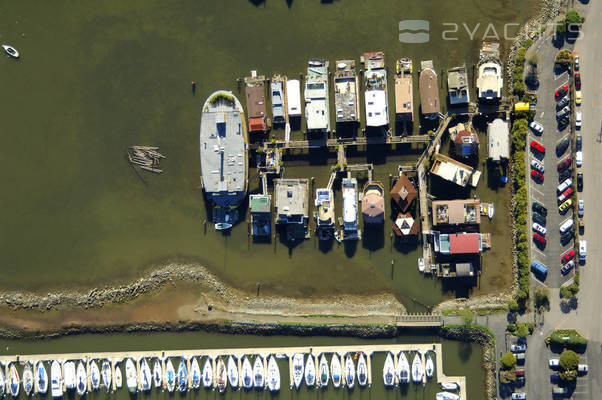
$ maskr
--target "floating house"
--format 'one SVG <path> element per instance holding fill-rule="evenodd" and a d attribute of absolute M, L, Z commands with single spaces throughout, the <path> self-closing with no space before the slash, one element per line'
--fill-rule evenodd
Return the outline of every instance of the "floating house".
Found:
<path fill-rule="evenodd" d="M 362 55 L 366 70 L 364 73 L 365 89 L 366 127 L 379 127 L 388 125 L 389 121 L 388 110 L 387 81 L 387 72 L 385 68 L 384 52 L 373 52 Z"/>
<path fill-rule="evenodd" d="M 451 182 L 463 187 L 469 186 L 473 187 L 477 186 L 481 175 L 481 171 L 476 171 L 471 167 L 439 153 L 435 153 L 433 162 L 430 173 L 438 176 L 443 179 Z"/>
<path fill-rule="evenodd" d="M 437 276 L 444 279 L 451 278 L 469 278 L 475 276 L 475 269 L 473 263 L 467 262 L 464 263 L 438 264 Z"/>
<path fill-rule="evenodd" d="M 342 180 L 343 202 L 343 231 L 344 239 L 350 239 L 358 237 L 358 223 L 357 202 L 358 198 L 357 193 L 357 180 L 354 178 L 346 178 Z"/>
<path fill-rule="evenodd" d="M 284 97 L 284 85 L 287 79 L 278 77 L 274 77 L 270 85 L 271 92 L 272 112 L 272 120 L 273 124 L 284 124 L 286 121 L 286 115 Z"/>
<path fill-rule="evenodd" d="M 286 80 L 286 91 L 287 105 L 288 113 L 289 117 L 297 118 L 301 117 L 301 103 L 300 84 L 299 80 Z"/>
<path fill-rule="evenodd" d="M 251 234 L 255 237 L 269 237 L 271 234 L 271 195 L 263 194 L 261 195 L 255 194 L 249 196 L 250 207 L 251 223 L 252 230 Z"/>
<path fill-rule="evenodd" d="M 419 227 L 418 222 L 414 219 L 410 213 L 399 213 L 395 221 L 392 226 L 393 231 L 398 238 L 408 240 L 416 240 L 419 232 Z"/>
<path fill-rule="evenodd" d="M 307 236 L 308 232 L 309 213 L 308 194 L 308 179 L 275 179 L 274 183 L 276 223 L 282 225 L 286 225 L 287 239 L 291 242 Z"/>
<path fill-rule="evenodd" d="M 481 220 L 480 205 L 480 200 L 476 199 L 469 199 L 467 200 L 438 200 L 432 202 L 432 209 L 433 227 L 470 225 L 479 225 Z"/>
<path fill-rule="evenodd" d="M 500 60 L 499 43 L 484 42 L 480 54 L 479 60 L 477 64 L 477 93 L 479 101 L 488 102 L 495 102 L 501 100 L 503 92 L 503 67 Z"/>
<path fill-rule="evenodd" d="M 510 156 L 510 132 L 508 123 L 498 118 L 488 124 L 488 139 L 489 159 L 494 162 L 500 163 L 508 160 Z"/>
<path fill-rule="evenodd" d="M 396 66 L 395 87 L 396 120 L 404 120 L 413 121 L 413 93 L 412 60 L 408 58 L 397 60 Z"/>
<path fill-rule="evenodd" d="M 464 124 L 460 123 L 457 125 L 449 129 L 450 140 L 452 141 L 454 145 L 455 155 L 460 157 L 467 158 L 472 156 L 478 154 L 479 144 L 479 140 L 478 135 L 470 130 Z"/>
<path fill-rule="evenodd" d="M 390 192 L 390 196 L 395 202 L 403 214 L 407 211 L 417 197 L 418 192 L 414 185 L 410 182 L 406 175 L 401 173 Z"/>
<path fill-rule="evenodd" d="M 320 188 L 316 190 L 315 205 L 317 209 L 316 216 L 316 228 L 319 240 L 330 240 L 334 235 L 335 222 L 334 203 L 334 198 L 333 191 L 328 188 Z"/>
<path fill-rule="evenodd" d="M 329 62 L 324 60 L 316 59 L 309 60 L 305 86 L 305 107 L 306 123 L 308 132 L 322 133 L 326 133 L 330 131 L 329 98 L 328 75 Z"/>
<path fill-rule="evenodd" d="M 334 76 L 335 103 L 336 113 L 336 123 L 355 122 L 360 122 L 358 89 L 358 78 L 356 74 L 355 60 L 340 60 L 336 62 L 336 68 Z"/>
<path fill-rule="evenodd" d="M 256 71 L 251 71 L 251 76 L 245 78 L 245 89 L 248 119 L 249 132 L 266 132 L 268 127 L 267 118 L 264 81 L 265 83 L 265 76 L 258 76 Z"/>
<path fill-rule="evenodd" d="M 466 105 L 470 102 L 469 94 L 468 77 L 465 63 L 463 66 L 453 68 L 448 70 L 448 90 L 450 105 L 454 106 L 459 105 Z"/>
<path fill-rule="evenodd" d="M 421 61 L 421 71 L 419 79 L 419 84 L 421 103 L 421 111 L 424 117 L 428 119 L 437 119 L 441 111 L 440 106 L 438 80 L 437 75 L 434 69 L 432 60 Z"/>
<path fill-rule="evenodd" d="M 444 234 L 433 230 L 434 246 L 436 252 L 445 255 L 476 255 L 481 253 L 484 249 L 482 237 L 481 233 L 460 233 Z"/>
<path fill-rule="evenodd" d="M 384 223 L 385 213 L 384 189 L 381 182 L 376 181 L 366 182 L 363 190 L 362 205 L 362 210 L 363 220 L 366 225 L 380 225 Z"/>

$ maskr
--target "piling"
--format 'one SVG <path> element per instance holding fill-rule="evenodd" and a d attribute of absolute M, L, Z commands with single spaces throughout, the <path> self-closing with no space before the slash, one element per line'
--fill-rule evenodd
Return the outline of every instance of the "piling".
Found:
<path fill-rule="evenodd" d="M 196 82 L 192 81 L 191 84 L 192 93 L 195 94 L 196 88 Z"/>

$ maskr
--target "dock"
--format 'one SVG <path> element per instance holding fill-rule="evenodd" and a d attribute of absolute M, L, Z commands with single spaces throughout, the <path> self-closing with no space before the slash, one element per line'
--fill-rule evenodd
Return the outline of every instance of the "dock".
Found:
<path fill-rule="evenodd" d="M 287 141 L 277 140 L 273 143 L 269 142 L 249 144 L 249 149 L 256 149 L 262 147 L 265 149 L 275 147 L 289 149 L 302 149 L 328 147 L 337 147 L 340 145 L 357 146 L 368 145 L 380 145 L 420 143 L 428 143 L 431 139 L 431 135 L 422 135 L 394 136 L 389 135 L 385 136 L 376 136 L 372 137 L 360 136 L 353 138 L 341 138 L 319 139 L 291 141 Z"/>

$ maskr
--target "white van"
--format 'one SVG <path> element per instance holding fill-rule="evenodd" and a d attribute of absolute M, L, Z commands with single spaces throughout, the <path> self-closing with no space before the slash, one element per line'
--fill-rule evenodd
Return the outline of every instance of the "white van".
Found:
<path fill-rule="evenodd" d="M 587 245 L 586 240 L 579 240 L 579 259 L 581 263 L 584 263 L 586 261 L 587 249 Z"/>
<path fill-rule="evenodd" d="M 567 232 L 571 229 L 572 229 L 574 223 L 572 218 L 570 218 L 568 219 L 560 225 L 560 233 L 563 234 Z"/>
<path fill-rule="evenodd" d="M 557 190 L 558 194 L 559 194 L 563 193 L 566 189 L 572 186 L 572 180 L 573 179 L 569 178 L 567 179 L 559 185 L 558 184 Z"/>

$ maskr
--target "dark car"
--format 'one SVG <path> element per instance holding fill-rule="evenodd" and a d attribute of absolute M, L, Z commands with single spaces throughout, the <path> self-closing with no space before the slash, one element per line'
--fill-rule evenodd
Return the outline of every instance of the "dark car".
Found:
<path fill-rule="evenodd" d="M 539 172 L 535 170 L 532 170 L 531 173 L 531 177 L 535 180 L 541 183 L 544 181 L 544 175 Z"/>
<path fill-rule="evenodd" d="M 569 169 L 559 172 L 559 182 L 562 182 L 571 177 L 571 171 L 572 170 Z"/>
<path fill-rule="evenodd" d="M 565 129 L 569 124 L 570 121 L 568 116 L 566 116 L 558 120 L 558 130 L 561 131 Z"/>
<path fill-rule="evenodd" d="M 556 113 L 556 116 L 557 120 L 561 120 L 568 116 L 570 112 L 570 108 L 567 106 L 565 106 Z"/>
<path fill-rule="evenodd" d="M 560 110 L 566 106 L 569 105 L 570 101 L 569 97 L 568 96 L 564 96 L 556 105 L 556 109 L 559 110 Z"/>
<path fill-rule="evenodd" d="M 558 88 L 555 93 L 555 97 L 557 100 L 565 96 L 568 91 L 568 86 L 563 86 L 559 88 Z"/>
<path fill-rule="evenodd" d="M 564 170 L 570 167 L 572 163 L 572 159 L 571 158 L 567 158 L 558 163 L 557 168 L 557 169 L 559 172 Z"/>
<path fill-rule="evenodd" d="M 558 373 L 551 373 L 550 376 L 550 381 L 553 382 L 557 382 L 559 379 L 559 377 Z"/>
<path fill-rule="evenodd" d="M 574 74 L 574 76 L 575 86 L 576 90 L 581 90 L 581 77 L 579 72 L 578 72 Z"/>
<path fill-rule="evenodd" d="M 576 138 L 576 151 L 582 151 L 582 135 L 580 134 L 578 134 Z"/>
<path fill-rule="evenodd" d="M 570 142 L 571 141 L 567 138 L 558 143 L 556 147 L 556 153 L 558 157 L 562 156 L 565 152 L 569 146 Z"/>
<path fill-rule="evenodd" d="M 539 213 L 544 216 L 547 216 L 547 208 L 540 203 L 536 201 L 535 200 L 532 204 L 532 210 Z"/>
<path fill-rule="evenodd" d="M 574 235 L 574 234 L 573 230 L 570 230 L 570 231 L 562 235 L 561 234 L 560 242 L 563 246 L 567 244 L 573 239 Z"/>
<path fill-rule="evenodd" d="M 533 139 L 529 146 L 534 150 L 540 152 L 540 153 L 544 153 L 545 151 L 545 147 L 536 141 L 534 140 Z"/>
<path fill-rule="evenodd" d="M 577 175 L 577 188 L 580 193 L 583 189 L 583 173 L 579 172 Z"/>
<path fill-rule="evenodd" d="M 536 212 L 534 212 L 533 211 L 532 216 L 533 221 L 538 223 L 543 226 L 546 226 L 546 217 Z"/>

